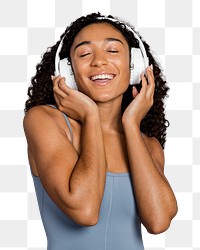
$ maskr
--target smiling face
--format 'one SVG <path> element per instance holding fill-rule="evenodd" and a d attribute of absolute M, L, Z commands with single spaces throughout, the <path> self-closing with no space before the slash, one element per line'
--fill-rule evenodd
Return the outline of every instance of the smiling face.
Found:
<path fill-rule="evenodd" d="M 77 34 L 70 50 L 70 56 L 76 82 L 79 90 L 98 102 L 103 102 L 111 100 L 117 97 L 123 98 L 122 97 L 128 86 L 130 78 L 130 60 L 129 47 L 127 42 L 123 35 L 114 27 L 110 24 L 106 23 L 90 24 L 84 28 Z"/>

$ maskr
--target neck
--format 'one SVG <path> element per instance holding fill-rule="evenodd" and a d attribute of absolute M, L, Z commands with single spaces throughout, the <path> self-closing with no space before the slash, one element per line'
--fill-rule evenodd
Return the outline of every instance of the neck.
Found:
<path fill-rule="evenodd" d="M 116 100 L 115 102 L 97 103 L 99 110 L 100 117 L 102 129 L 105 132 L 109 132 L 107 133 L 114 132 L 118 132 L 122 133 L 123 129 L 122 127 L 121 110 L 121 100 Z"/>

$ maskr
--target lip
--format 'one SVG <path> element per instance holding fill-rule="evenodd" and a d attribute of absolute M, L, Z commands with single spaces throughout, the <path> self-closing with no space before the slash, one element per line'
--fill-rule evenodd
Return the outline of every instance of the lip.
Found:
<path fill-rule="evenodd" d="M 112 73 L 103 71 L 104 72 L 95 72 L 95 74 L 92 74 L 90 77 L 89 75 L 90 82 L 91 80 L 93 84 L 100 86 L 104 86 L 108 84 L 114 79 L 116 75 Z M 98 75 L 111 75 L 114 77 L 111 79 L 100 79 L 92 80 L 93 77 Z"/>
<path fill-rule="evenodd" d="M 111 75 L 115 76 L 115 74 L 111 72 L 105 71 L 97 71 L 93 73 L 89 76 L 90 79 L 95 76 L 98 75 L 104 75 L 102 74 L 107 75 Z"/>

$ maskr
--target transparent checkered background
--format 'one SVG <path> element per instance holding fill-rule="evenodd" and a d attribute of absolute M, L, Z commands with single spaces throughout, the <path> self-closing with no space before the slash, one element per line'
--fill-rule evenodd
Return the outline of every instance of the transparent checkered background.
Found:
<path fill-rule="evenodd" d="M 171 89 L 167 103 L 167 116 L 171 123 L 168 133 L 168 138 L 165 151 L 166 159 L 166 174 L 175 192 L 179 206 L 179 211 L 170 228 L 167 232 L 159 235 L 149 235 L 143 227 L 143 234 L 145 249 L 150 250 L 200 250 L 200 117 L 200 64 L 200 0 L 125 0 L 121 1 L 111 0 L 76 0 L 72 1 L 60 0 L 0 0 L 0 249 L 15 250 L 46 250 L 46 239 L 40 218 L 35 196 L 32 179 L 27 165 L 26 144 L 22 126 L 24 103 L 27 98 L 26 94 L 30 79 L 35 73 L 35 64 L 40 61 L 40 55 L 45 52 L 47 47 L 53 45 L 68 24 L 79 16 L 95 11 L 122 17 L 134 24 L 144 38 L 151 46 L 162 64 Z"/>

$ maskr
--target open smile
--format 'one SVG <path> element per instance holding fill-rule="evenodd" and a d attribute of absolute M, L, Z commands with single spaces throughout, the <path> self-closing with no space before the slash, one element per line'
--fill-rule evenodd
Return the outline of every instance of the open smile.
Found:
<path fill-rule="evenodd" d="M 102 73 L 104 74 L 99 74 L 91 76 L 90 79 L 92 81 L 96 84 L 99 85 L 107 85 L 105 84 L 109 83 L 109 81 L 114 80 L 112 79 L 116 76 L 114 74 Z"/>

